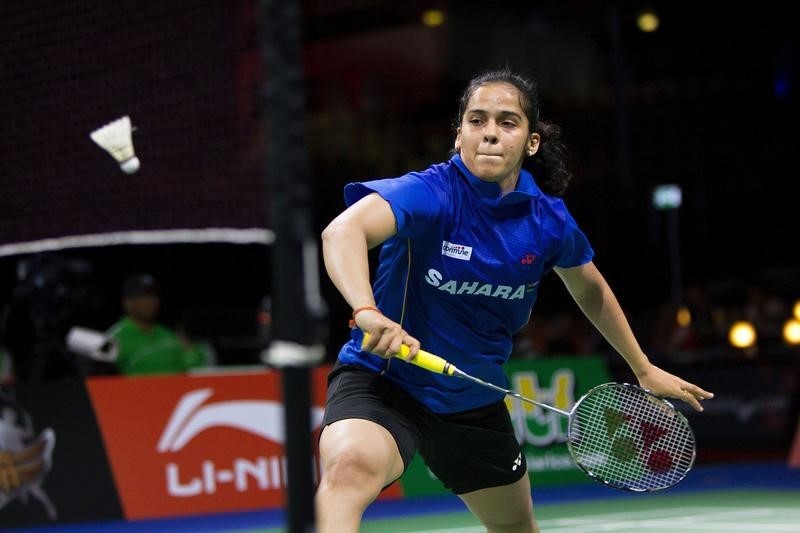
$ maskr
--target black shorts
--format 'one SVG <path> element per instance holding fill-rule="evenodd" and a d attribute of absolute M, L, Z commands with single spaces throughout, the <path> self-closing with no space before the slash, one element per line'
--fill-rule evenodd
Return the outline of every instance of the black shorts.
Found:
<path fill-rule="evenodd" d="M 339 420 L 356 418 L 369 420 L 378 424 L 388 430 L 396 442 L 406 469 L 417 450 L 435 476 L 454 494 L 463 494 L 471 491 L 514 483 L 527 473 L 525 457 L 515 435 L 508 411 L 504 402 L 500 401 L 487 406 L 452 414 L 435 414 L 402 389 L 381 376 L 352 365 L 337 365 L 329 376 L 326 408 L 322 427 Z"/>

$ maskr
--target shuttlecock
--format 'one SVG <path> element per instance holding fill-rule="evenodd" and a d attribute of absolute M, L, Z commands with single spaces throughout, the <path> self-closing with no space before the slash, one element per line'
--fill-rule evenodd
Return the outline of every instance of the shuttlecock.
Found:
<path fill-rule="evenodd" d="M 120 118 L 102 126 L 91 132 L 90 137 L 94 142 L 109 153 L 119 164 L 121 169 L 125 172 L 129 174 L 136 172 L 140 166 L 140 162 L 138 158 L 135 154 L 131 136 L 132 130 L 131 122 L 129 116 L 124 116 Z"/>

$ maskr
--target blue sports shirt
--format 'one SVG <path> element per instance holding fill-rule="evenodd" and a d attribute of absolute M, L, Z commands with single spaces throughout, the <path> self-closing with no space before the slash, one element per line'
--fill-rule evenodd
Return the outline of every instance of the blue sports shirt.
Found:
<path fill-rule="evenodd" d="M 501 197 L 499 184 L 482 181 L 470 172 L 457 154 L 448 161 L 402 177 L 347 184 L 344 197 L 348 206 L 369 194 L 377 193 L 389 203 L 396 219 L 397 234 L 382 244 L 373 289 L 378 308 L 420 341 L 423 349 L 449 360 L 461 370 L 508 389 L 508 382 L 501 365 L 507 361 L 513 348 L 513 335 L 528 322 L 542 277 L 555 266 L 567 268 L 591 262 L 594 252 L 561 199 L 542 193 L 529 172 L 522 170 L 515 190 Z M 436 374 L 398 359 L 385 359 L 360 349 L 363 333 L 356 327 L 338 355 L 340 363 L 358 365 L 380 374 L 400 386 L 437 414 L 470 410 L 501 400 L 504 395 L 466 380 Z"/>

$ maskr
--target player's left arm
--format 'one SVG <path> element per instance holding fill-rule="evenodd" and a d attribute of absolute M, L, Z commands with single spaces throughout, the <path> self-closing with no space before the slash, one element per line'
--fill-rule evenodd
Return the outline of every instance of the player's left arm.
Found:
<path fill-rule="evenodd" d="M 636 376 L 641 386 L 660 396 L 678 398 L 690 404 L 698 411 L 702 411 L 700 400 L 713 397 L 713 394 L 706 391 L 695 385 L 669 373 L 652 364 L 641 348 L 617 299 L 607 282 L 593 262 L 589 262 L 583 265 L 569 268 L 554 268 L 581 310 L 609 343 L 626 361 Z"/>

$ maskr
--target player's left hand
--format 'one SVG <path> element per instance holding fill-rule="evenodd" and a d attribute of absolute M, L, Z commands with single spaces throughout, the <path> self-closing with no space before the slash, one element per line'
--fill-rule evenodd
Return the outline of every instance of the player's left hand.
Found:
<path fill-rule="evenodd" d="M 714 394 L 705 390 L 694 384 L 680 378 L 652 364 L 644 371 L 637 375 L 640 386 L 648 390 L 659 397 L 667 397 L 681 400 L 689 404 L 697 411 L 704 411 L 700 401 L 713 398 Z"/>

